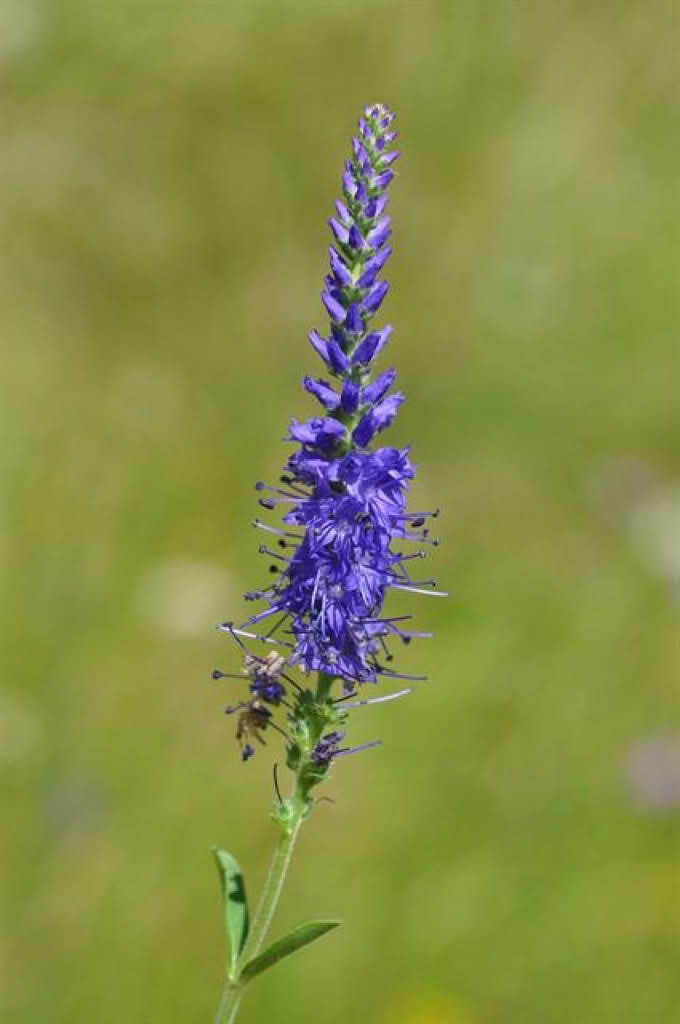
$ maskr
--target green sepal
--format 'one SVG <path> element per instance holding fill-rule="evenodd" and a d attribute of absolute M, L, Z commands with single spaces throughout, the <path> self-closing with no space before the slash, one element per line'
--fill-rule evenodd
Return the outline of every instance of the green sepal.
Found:
<path fill-rule="evenodd" d="M 249 930 L 249 916 L 244 877 L 237 860 L 227 851 L 218 847 L 213 847 L 212 851 L 216 862 L 221 882 L 224 905 L 224 923 L 229 946 L 229 973 L 233 976 L 239 958 L 247 941 Z"/>
<path fill-rule="evenodd" d="M 263 952 L 251 960 L 244 966 L 239 979 L 242 983 L 248 982 L 261 973 L 304 946 L 314 941 L 339 925 L 341 921 L 336 920 L 308 922 L 298 927 L 286 936 L 276 941 Z"/>

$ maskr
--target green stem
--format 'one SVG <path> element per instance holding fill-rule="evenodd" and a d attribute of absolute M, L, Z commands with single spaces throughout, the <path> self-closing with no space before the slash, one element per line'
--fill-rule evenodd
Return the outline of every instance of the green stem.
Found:
<path fill-rule="evenodd" d="M 266 937 L 279 901 L 297 839 L 305 814 L 305 803 L 296 793 L 291 800 L 293 813 L 286 829 L 281 835 L 276 847 L 256 912 L 252 921 L 248 940 L 236 968 L 236 980 L 227 977 L 214 1024 L 231 1024 L 236 1018 L 243 990 L 237 979 L 241 969 L 250 960 L 258 954 Z"/>
<path fill-rule="evenodd" d="M 304 807 L 301 801 L 298 807 L 296 800 L 295 812 L 287 831 L 282 834 L 275 849 L 269 871 L 251 927 L 248 940 L 242 955 L 242 962 L 246 963 L 259 953 L 270 926 L 279 901 L 304 815 Z"/>
<path fill-rule="evenodd" d="M 318 676 L 317 687 L 315 698 L 318 704 L 323 704 L 328 699 L 333 681 L 336 677 L 325 673 L 319 672 Z M 315 742 L 320 738 L 317 736 Z"/>
<path fill-rule="evenodd" d="M 284 824 L 280 822 L 281 834 L 275 850 L 255 915 L 252 920 L 248 939 L 234 971 L 226 979 L 214 1024 L 232 1024 L 236 1019 L 244 988 L 238 981 L 242 968 L 259 953 L 267 934 L 278 905 L 301 826 L 308 812 L 309 799 L 301 780 L 303 765 L 298 770 L 295 789 L 287 804 L 291 811 Z M 324 704 L 328 699 L 335 676 L 319 672 L 315 699 L 318 704 Z M 321 721 L 309 739 L 309 747 L 304 751 L 307 759 L 324 731 Z"/>
<path fill-rule="evenodd" d="M 236 1018 L 242 995 L 242 989 L 233 987 L 228 978 L 225 983 L 220 1002 L 215 1019 L 214 1024 L 231 1024 Z"/>

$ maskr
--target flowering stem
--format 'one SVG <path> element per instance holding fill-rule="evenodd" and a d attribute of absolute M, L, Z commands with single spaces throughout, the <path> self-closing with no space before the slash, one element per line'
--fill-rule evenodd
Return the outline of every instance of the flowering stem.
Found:
<path fill-rule="evenodd" d="M 434 594 L 435 580 L 412 577 L 410 560 L 424 556 L 422 551 L 407 553 L 394 547 L 402 541 L 436 545 L 424 523 L 439 511 L 408 513 L 405 496 L 414 472 L 407 448 L 373 447 L 374 438 L 392 422 L 405 396 L 391 389 L 397 372 L 390 368 L 373 377 L 374 364 L 393 331 L 389 324 L 375 330 L 371 325 L 390 286 L 378 278 L 391 253 L 387 189 L 394 176 L 394 115 L 380 103 L 366 106 L 342 176 L 342 196 L 329 223 L 333 238 L 321 300 L 331 320 L 327 338 L 312 329 L 308 339 L 335 382 L 305 375 L 303 386 L 322 406 L 322 414 L 303 422 L 292 419 L 286 440 L 298 443 L 276 487 L 258 481 L 259 506 L 270 511 L 284 505 L 282 529 L 255 518 L 253 525 L 270 535 L 259 551 L 273 561 L 274 583 L 244 595 L 248 601 L 265 601 L 267 606 L 237 626 L 227 621 L 219 627 L 233 637 L 244 655 L 243 672 L 248 680 L 249 698 L 224 709 L 237 716 L 236 734 L 243 762 L 253 757 L 266 729 L 278 732 L 286 741 L 286 764 L 293 776 L 292 792 L 283 800 L 275 771 L 276 804 L 271 814 L 280 836 L 249 933 L 244 879 L 238 864 L 228 851 L 215 849 L 225 902 L 225 920 L 230 950 L 226 981 L 214 1024 L 233 1024 L 245 987 L 259 973 L 337 925 L 337 921 L 309 921 L 260 952 L 278 905 L 300 829 L 316 802 L 312 791 L 324 782 L 335 759 L 376 745 L 377 741 L 343 747 L 348 709 L 390 700 L 410 690 L 357 700 L 359 684 L 388 679 L 425 679 L 395 672 L 387 665 L 393 658 L 390 644 L 428 635 L 402 625 L 411 615 L 383 616 L 383 603 L 388 589 Z M 250 652 L 247 640 L 270 644 L 266 656 Z M 302 685 L 287 673 L 295 669 L 304 675 Z M 215 668 L 213 679 L 235 677 Z M 312 672 L 319 673 L 315 686 L 306 682 Z M 275 637 L 285 622 L 285 639 Z M 274 717 L 286 715 L 285 729 Z"/>

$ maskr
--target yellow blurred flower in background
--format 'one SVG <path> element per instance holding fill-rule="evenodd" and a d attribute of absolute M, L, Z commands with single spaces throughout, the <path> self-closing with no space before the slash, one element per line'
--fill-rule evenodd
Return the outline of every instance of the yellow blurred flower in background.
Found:
<path fill-rule="evenodd" d="M 398 1000 L 390 1009 L 384 1019 L 384 1024 L 478 1024 L 478 1019 L 463 1002 L 453 997 L 432 993 L 421 993 L 409 995 Z"/>

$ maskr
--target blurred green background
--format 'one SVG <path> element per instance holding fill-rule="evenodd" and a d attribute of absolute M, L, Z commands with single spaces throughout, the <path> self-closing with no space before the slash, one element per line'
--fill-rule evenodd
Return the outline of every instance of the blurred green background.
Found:
<path fill-rule="evenodd" d="M 419 470 L 412 506 L 442 505 L 441 544 L 430 563 L 450 601 L 400 600 L 437 638 L 405 653 L 400 664 L 433 678 L 407 700 L 355 712 L 352 739 L 384 738 L 383 748 L 342 762 L 305 831 L 274 933 L 312 916 L 342 915 L 343 928 L 259 982 L 245 1002 L 241 1020 L 305 1024 L 623 1024 L 676 1021 L 680 999 L 680 732 L 679 710 L 680 480 L 678 253 L 680 249 L 680 23 L 672 2 L 383 2 L 287 0 L 0 0 L 0 182 L 2 670 L 0 681 L 0 758 L 6 886 L 0 942 L 0 1018 L 7 1023 L 210 1021 L 217 1002 L 223 953 L 217 879 L 208 848 L 219 841 L 240 857 L 254 898 L 274 837 L 268 814 L 275 743 L 243 767 L 224 708 L 239 684 L 209 680 L 212 667 L 238 668 L 235 650 L 212 624 L 248 613 L 240 595 L 264 578 L 252 529 L 255 479 L 274 479 L 288 449 L 280 443 L 289 417 L 312 415 L 298 379 L 319 369 L 305 336 L 326 321 L 318 298 L 328 242 L 327 220 L 359 109 L 381 99 L 397 110 L 403 154 L 391 194 L 396 236 L 386 314 L 396 327 L 389 351 L 408 397 L 390 443 L 412 443 Z"/>

